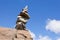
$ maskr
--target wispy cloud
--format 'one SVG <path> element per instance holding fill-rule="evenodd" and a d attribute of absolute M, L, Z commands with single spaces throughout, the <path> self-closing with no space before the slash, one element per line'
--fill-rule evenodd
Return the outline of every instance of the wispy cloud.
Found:
<path fill-rule="evenodd" d="M 48 36 L 44 36 L 40 35 L 38 40 L 53 40 Z"/>
<path fill-rule="evenodd" d="M 60 32 L 60 20 L 49 20 L 47 21 L 46 30 L 49 30 L 57 34 L 59 34 Z"/>
<path fill-rule="evenodd" d="M 56 39 L 59 40 L 60 40 L 60 38 Z"/>
<path fill-rule="evenodd" d="M 30 33 L 32 38 L 34 39 L 32 40 L 36 40 L 36 36 L 34 32 L 33 34 L 33 32 L 29 30 L 29 34 Z"/>
<path fill-rule="evenodd" d="M 40 35 L 37 37 L 34 33 L 29 30 L 29 34 L 30 33 L 32 38 L 34 39 L 32 40 L 53 40 L 48 36 L 44 36 Z"/>

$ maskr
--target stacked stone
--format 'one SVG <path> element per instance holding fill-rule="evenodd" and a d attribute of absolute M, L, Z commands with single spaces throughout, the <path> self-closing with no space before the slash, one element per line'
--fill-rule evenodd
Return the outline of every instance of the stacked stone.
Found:
<path fill-rule="evenodd" d="M 19 12 L 21 13 L 17 16 L 16 27 L 14 27 L 18 30 L 26 30 L 26 29 L 25 25 L 30 17 L 29 16 L 27 11 L 28 9 L 27 5 L 23 10 L 22 8 L 22 12 Z"/>

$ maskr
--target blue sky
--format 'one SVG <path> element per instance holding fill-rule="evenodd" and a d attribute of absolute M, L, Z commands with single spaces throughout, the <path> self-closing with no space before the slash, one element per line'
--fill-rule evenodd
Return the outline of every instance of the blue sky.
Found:
<path fill-rule="evenodd" d="M 13 28 L 14 28 L 17 17 L 17 15 L 21 12 L 22 8 L 24 8 L 27 4 L 28 6 L 28 12 L 30 16 L 30 20 L 28 22 L 26 26 L 27 26 L 27 29 L 31 30 L 36 36 L 43 35 L 41 36 L 46 36 L 46 35 L 50 37 L 51 38 L 53 39 L 51 40 L 56 40 L 56 38 L 60 38 L 60 34 L 57 34 L 53 31 L 51 32 L 52 31 L 47 31 L 46 28 L 47 24 L 48 26 L 47 22 L 49 18 L 50 22 L 52 21 L 53 23 L 53 20 L 57 20 L 54 22 L 58 21 L 59 20 L 60 22 L 60 0 L 0 0 L 0 26 L 4 27 Z M 48 30 L 50 30 L 49 28 Z M 60 31 L 58 32 L 60 33 Z M 50 19 L 51 19 L 51 20 L 50 21 Z M 48 21 L 48 23 L 49 23 L 49 22 Z M 57 22 L 57 23 L 58 23 L 59 22 Z M 60 26 L 59 27 L 60 29 Z"/>

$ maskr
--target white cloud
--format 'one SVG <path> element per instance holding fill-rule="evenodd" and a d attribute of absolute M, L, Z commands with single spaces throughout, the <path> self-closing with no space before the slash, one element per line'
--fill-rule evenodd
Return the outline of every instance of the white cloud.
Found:
<path fill-rule="evenodd" d="M 59 40 L 60 40 L 60 38 L 56 39 Z"/>
<path fill-rule="evenodd" d="M 53 40 L 48 36 L 42 36 L 40 35 L 38 40 Z"/>
<path fill-rule="evenodd" d="M 46 30 L 49 30 L 58 34 L 60 33 L 60 20 L 49 20 L 47 21 Z"/>
<path fill-rule="evenodd" d="M 30 33 L 32 38 L 34 39 L 32 40 L 35 40 L 36 36 L 34 33 L 29 30 L 29 34 Z"/>

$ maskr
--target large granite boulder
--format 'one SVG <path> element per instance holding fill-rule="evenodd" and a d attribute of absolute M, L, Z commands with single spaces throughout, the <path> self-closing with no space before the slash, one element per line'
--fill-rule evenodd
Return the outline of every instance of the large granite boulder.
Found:
<path fill-rule="evenodd" d="M 19 30 L 6 28 L 0 28 L 0 40 L 32 40 L 31 36 L 28 30 Z"/>

